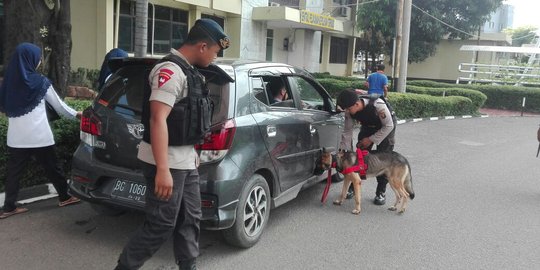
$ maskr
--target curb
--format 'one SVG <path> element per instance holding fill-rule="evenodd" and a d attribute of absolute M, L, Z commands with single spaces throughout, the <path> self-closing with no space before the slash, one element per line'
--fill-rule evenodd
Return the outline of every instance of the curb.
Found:
<path fill-rule="evenodd" d="M 43 184 L 26 188 L 20 189 L 18 197 L 19 198 L 18 203 L 22 205 L 31 203 L 57 197 L 58 195 L 52 184 L 48 183 L 47 184 Z M 0 207 L 3 207 L 4 204 L 5 194 L 3 191 L 0 195 Z"/>
<path fill-rule="evenodd" d="M 51 183 L 21 189 L 19 192 L 19 204 L 27 204 L 48 199 L 53 198 L 59 196 Z M 437 117 L 417 118 L 402 120 L 398 120 L 397 124 L 413 123 L 425 121 L 452 120 L 450 119 L 464 119 L 476 117 L 485 118 L 489 117 L 489 115 L 474 116 L 468 115 L 461 116 L 451 116 Z M 0 193 L 0 207 L 3 207 L 5 195 L 5 193 Z"/>
<path fill-rule="evenodd" d="M 434 121 L 443 120 L 462 119 L 466 119 L 475 117 L 476 118 L 487 118 L 490 116 L 488 115 L 473 116 L 471 115 L 465 115 L 461 116 L 449 116 L 437 117 L 417 118 L 401 120 L 397 120 L 397 124 L 413 123 L 425 121 Z"/>

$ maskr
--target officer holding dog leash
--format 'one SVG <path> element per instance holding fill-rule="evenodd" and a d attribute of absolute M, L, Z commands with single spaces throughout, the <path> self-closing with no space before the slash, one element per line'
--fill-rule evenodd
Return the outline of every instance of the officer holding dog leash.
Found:
<path fill-rule="evenodd" d="M 340 149 L 351 150 L 352 142 L 352 136 L 354 124 L 354 120 L 358 121 L 362 126 L 358 135 L 358 140 L 356 147 L 372 151 L 373 144 L 377 144 L 377 151 L 393 151 L 395 140 L 395 133 L 396 121 L 395 114 L 385 101 L 377 96 L 372 95 L 359 97 L 356 91 L 352 89 L 346 89 L 339 93 L 337 100 L 337 105 L 345 111 L 345 124 L 341 139 Z M 386 176 L 377 176 L 377 182 L 378 182 L 374 204 L 379 205 L 384 205 L 386 200 L 385 197 L 386 186 L 388 182 Z M 347 198 L 353 197 L 350 189 Z"/>

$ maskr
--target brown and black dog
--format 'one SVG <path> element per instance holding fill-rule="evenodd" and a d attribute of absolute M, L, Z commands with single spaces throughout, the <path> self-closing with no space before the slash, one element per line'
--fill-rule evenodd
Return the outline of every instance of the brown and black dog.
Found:
<path fill-rule="evenodd" d="M 381 152 L 373 151 L 364 157 L 364 161 L 367 166 L 366 177 L 374 177 L 382 175 L 386 175 L 388 181 L 396 196 L 396 200 L 393 206 L 387 209 L 394 211 L 398 210 L 398 204 L 401 204 L 398 213 L 404 213 L 407 206 L 408 198 L 413 199 L 415 196 L 413 189 L 411 171 L 408 160 L 403 156 L 396 152 Z M 320 166 L 326 170 L 331 168 L 333 159 L 335 160 L 338 171 L 343 171 L 357 164 L 358 157 L 356 152 L 339 150 L 335 155 L 323 148 Z M 344 175 L 343 187 L 340 197 L 332 203 L 336 205 L 341 205 L 345 199 L 350 185 L 353 184 L 354 192 L 355 207 L 352 213 L 359 214 L 361 210 L 361 179 L 358 172 L 354 172 Z"/>

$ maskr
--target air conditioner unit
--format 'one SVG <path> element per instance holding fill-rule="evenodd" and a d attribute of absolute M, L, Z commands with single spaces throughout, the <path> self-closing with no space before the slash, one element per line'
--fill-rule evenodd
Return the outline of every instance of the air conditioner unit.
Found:
<path fill-rule="evenodd" d="M 275 2 L 269 2 L 269 6 L 274 7 L 278 7 L 281 5 L 279 3 Z"/>
<path fill-rule="evenodd" d="M 340 7 L 338 13 L 340 17 L 350 17 L 351 13 L 351 8 L 349 7 Z"/>

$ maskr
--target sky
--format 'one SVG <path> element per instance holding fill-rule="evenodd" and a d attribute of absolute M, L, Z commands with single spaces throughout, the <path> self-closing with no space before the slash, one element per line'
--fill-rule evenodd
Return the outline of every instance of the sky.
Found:
<path fill-rule="evenodd" d="M 532 25 L 538 27 L 540 30 L 540 0 L 507 0 L 503 2 L 514 6 L 514 15 L 513 28 L 516 28 L 522 26 Z"/>

